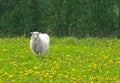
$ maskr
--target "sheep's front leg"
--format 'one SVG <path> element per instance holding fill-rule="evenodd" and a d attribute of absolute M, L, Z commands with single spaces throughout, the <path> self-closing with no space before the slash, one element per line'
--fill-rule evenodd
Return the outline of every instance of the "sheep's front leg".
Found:
<path fill-rule="evenodd" d="M 39 55 L 38 51 L 36 54 L 36 57 L 40 56 Z"/>
<path fill-rule="evenodd" d="M 40 56 L 42 59 L 43 53 L 43 52 L 40 52 Z"/>
<path fill-rule="evenodd" d="M 48 58 L 48 50 L 46 50 L 46 55 Z"/>

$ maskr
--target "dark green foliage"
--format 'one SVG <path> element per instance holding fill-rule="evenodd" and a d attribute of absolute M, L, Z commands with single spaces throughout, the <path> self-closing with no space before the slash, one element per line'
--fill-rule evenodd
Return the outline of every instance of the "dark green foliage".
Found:
<path fill-rule="evenodd" d="M 118 36 L 119 38 L 120 31 L 119 33 L 120 27 L 120 22 L 119 9 L 120 7 L 119 0 L 0 0 L 0 37 L 7 37 L 22 36 L 26 36 L 24 37 L 30 36 L 29 33 L 29 32 L 33 31 L 37 31 L 49 33 L 50 35 L 62 37 L 60 36 L 72 36 L 81 38 L 82 37 L 89 37 L 87 36 L 93 37 L 97 36 L 98 37 L 103 37 Z"/>

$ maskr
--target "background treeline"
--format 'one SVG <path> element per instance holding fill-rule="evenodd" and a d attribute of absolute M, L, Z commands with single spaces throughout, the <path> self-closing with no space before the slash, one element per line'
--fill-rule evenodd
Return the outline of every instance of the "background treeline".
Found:
<path fill-rule="evenodd" d="M 72 36 L 81 38 L 82 37 L 108 37 L 115 36 L 120 37 L 120 9 L 120 1 L 118 0 L 0 0 L 0 37 L 8 37 L 21 36 L 25 36 L 25 37 L 29 36 L 29 32 L 33 31 L 37 31 L 46 32 L 54 36 Z"/>

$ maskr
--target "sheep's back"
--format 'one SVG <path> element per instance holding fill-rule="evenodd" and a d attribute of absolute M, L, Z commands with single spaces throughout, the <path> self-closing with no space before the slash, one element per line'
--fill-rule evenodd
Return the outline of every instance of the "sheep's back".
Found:
<path fill-rule="evenodd" d="M 50 39 L 48 35 L 46 34 L 41 34 L 39 35 L 41 42 L 41 44 L 44 50 L 48 50 L 49 46 Z"/>
<path fill-rule="evenodd" d="M 49 38 L 48 34 L 44 33 L 45 34 L 41 34 L 39 35 L 43 42 L 44 41 L 48 41 L 48 44 L 50 42 L 50 38 Z"/>

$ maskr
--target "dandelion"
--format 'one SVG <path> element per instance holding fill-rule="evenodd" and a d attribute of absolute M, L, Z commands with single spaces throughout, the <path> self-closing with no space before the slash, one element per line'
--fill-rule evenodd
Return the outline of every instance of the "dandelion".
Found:
<path fill-rule="evenodd" d="M 31 69 L 27 70 L 25 70 L 25 76 L 26 76 L 33 73 L 33 70 Z"/>
<path fill-rule="evenodd" d="M 92 81 L 90 81 L 90 83 L 95 83 Z"/>
<path fill-rule="evenodd" d="M 84 52 L 85 51 L 81 51 L 82 55 Z"/>
<path fill-rule="evenodd" d="M 99 71 L 100 72 L 102 72 L 101 68 Z"/>
<path fill-rule="evenodd" d="M 68 78 L 68 75 L 65 75 L 65 78 Z"/>
<path fill-rule="evenodd" d="M 58 78 L 62 78 L 63 74 L 58 74 Z"/>
<path fill-rule="evenodd" d="M 13 73 L 12 75 L 9 75 L 9 78 L 13 78 L 14 77 Z"/>
<path fill-rule="evenodd" d="M 3 52 L 5 52 L 9 51 L 9 49 L 2 49 Z"/>
<path fill-rule="evenodd" d="M 72 71 L 75 72 L 75 68 L 72 68 Z"/>
<path fill-rule="evenodd" d="M 91 76 L 89 78 L 90 82 L 92 80 L 94 80 L 94 78 L 95 77 Z"/>
<path fill-rule="evenodd" d="M 106 71 L 105 76 L 109 74 L 109 71 Z"/>
<path fill-rule="evenodd" d="M 105 72 L 108 74 L 109 72 L 110 71 Z"/>
<path fill-rule="evenodd" d="M 60 67 L 58 63 L 56 65 L 56 69 L 60 69 L 58 68 Z"/>
<path fill-rule="evenodd" d="M 25 73 L 25 77 L 26 76 L 30 73 Z"/>
<path fill-rule="evenodd" d="M 110 63 L 114 61 L 112 59 L 107 62 Z"/>
<path fill-rule="evenodd" d="M 47 77 L 51 78 L 50 79 L 54 77 L 51 75 Z"/>
<path fill-rule="evenodd" d="M 39 67 L 35 66 L 34 67 L 35 70 L 39 69 Z"/>
<path fill-rule="evenodd" d="M 94 63 L 93 66 L 94 70 L 95 69 L 97 68 L 97 64 Z"/>
<path fill-rule="evenodd" d="M 36 73 L 35 71 L 35 75 L 40 75 L 40 72 L 37 71 Z"/>
<path fill-rule="evenodd" d="M 77 78 L 72 76 L 71 79 L 71 81 L 76 81 L 77 79 Z"/>
<path fill-rule="evenodd" d="M 16 62 L 14 61 L 13 61 L 9 63 L 13 66 L 17 66 Z"/>
<path fill-rule="evenodd" d="M 2 58 L 0 58 L 0 61 L 2 61 Z"/>
<path fill-rule="evenodd" d="M 6 71 L 4 74 L 5 75 L 9 75 Z"/>
<path fill-rule="evenodd" d="M 56 72 L 56 70 L 51 70 L 51 74 L 53 74 L 53 76 Z"/>

